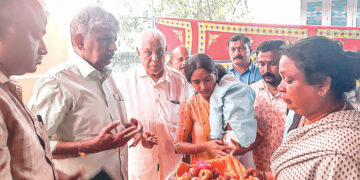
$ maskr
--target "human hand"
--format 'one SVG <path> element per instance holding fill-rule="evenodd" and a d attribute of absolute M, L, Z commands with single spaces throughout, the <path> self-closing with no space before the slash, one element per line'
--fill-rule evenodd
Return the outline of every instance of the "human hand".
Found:
<path fill-rule="evenodd" d="M 247 148 L 242 147 L 240 144 L 232 139 L 231 138 L 231 142 L 233 145 L 232 149 L 233 148 L 230 153 L 230 154 L 234 156 L 235 155 L 242 155 L 249 151 L 249 149 Z"/>
<path fill-rule="evenodd" d="M 134 147 L 137 146 L 138 143 L 142 140 L 143 126 L 139 121 L 133 118 L 131 118 L 129 123 L 124 126 L 126 127 L 135 126 L 137 132 L 133 138 L 134 140 L 132 144 L 131 143 L 130 147 Z"/>
<path fill-rule="evenodd" d="M 143 133 L 142 139 L 142 143 L 143 147 L 151 149 L 153 146 L 158 144 L 158 138 L 154 133 L 147 131 Z"/>
<path fill-rule="evenodd" d="M 94 148 L 97 149 L 97 153 L 98 152 L 115 148 L 122 146 L 127 143 L 130 139 L 134 137 L 137 132 L 136 130 L 137 128 L 136 126 L 132 125 L 120 132 L 116 134 L 111 133 L 111 130 L 115 129 L 121 122 L 117 121 L 112 123 L 105 127 L 95 139 L 94 144 Z"/>
<path fill-rule="evenodd" d="M 263 180 L 264 178 L 262 174 L 263 173 L 255 169 L 251 168 L 250 169 L 246 169 L 244 174 L 243 177 L 245 179 L 250 177 L 251 176 L 256 177 L 260 180 Z"/>
<path fill-rule="evenodd" d="M 224 141 L 220 140 L 212 140 L 207 142 L 206 143 L 206 147 L 207 151 L 214 155 L 217 158 L 228 155 L 229 154 L 225 152 L 228 150 L 232 150 L 232 148 L 227 145 Z"/>
<path fill-rule="evenodd" d="M 59 180 L 85 180 L 85 178 L 83 177 L 86 171 L 85 167 L 81 167 L 76 173 L 72 175 L 68 175 L 58 170 L 56 170 L 59 178 Z"/>
<path fill-rule="evenodd" d="M 130 118 L 130 122 L 125 124 L 125 128 L 132 127 L 130 126 L 134 126 L 136 127 L 136 131 L 139 132 L 143 133 L 141 132 L 143 132 L 143 127 L 142 123 L 137 120 L 133 118 Z"/>

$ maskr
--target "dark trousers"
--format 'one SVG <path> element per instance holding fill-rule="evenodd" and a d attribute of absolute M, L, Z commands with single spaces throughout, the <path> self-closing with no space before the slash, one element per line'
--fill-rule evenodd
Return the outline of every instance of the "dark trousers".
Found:
<path fill-rule="evenodd" d="M 101 170 L 95 177 L 91 178 L 91 180 L 113 180 L 111 178 L 105 171 Z"/>

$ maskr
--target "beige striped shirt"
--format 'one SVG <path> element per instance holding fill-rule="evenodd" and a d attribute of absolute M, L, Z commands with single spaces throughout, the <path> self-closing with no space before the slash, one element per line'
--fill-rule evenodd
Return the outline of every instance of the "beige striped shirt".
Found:
<path fill-rule="evenodd" d="M 22 92 L 20 84 L 9 78 L 0 70 L 0 175 L 1 179 L 19 179 L 36 180 L 40 179 L 47 180 L 54 179 L 55 172 L 51 161 L 52 157 L 50 152 L 49 141 L 45 131 L 40 123 L 31 113 L 22 102 Z"/>

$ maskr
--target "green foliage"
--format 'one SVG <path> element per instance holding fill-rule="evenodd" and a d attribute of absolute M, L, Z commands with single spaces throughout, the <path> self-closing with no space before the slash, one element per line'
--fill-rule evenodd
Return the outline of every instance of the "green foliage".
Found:
<path fill-rule="evenodd" d="M 247 5 L 247 0 L 162 0 L 159 7 L 156 7 L 156 16 L 167 17 L 180 18 L 193 19 L 204 20 L 221 21 L 238 22 L 245 21 L 249 21 L 250 17 L 248 16 L 249 12 Z"/>
<path fill-rule="evenodd" d="M 135 66 L 140 63 L 140 61 L 136 52 L 121 52 L 115 54 L 112 60 L 112 63 L 108 66 L 113 70 L 119 72 L 123 72 Z"/>
<path fill-rule="evenodd" d="M 208 20 L 217 21 L 240 22 L 246 22 L 250 21 L 249 12 L 247 5 L 247 0 L 110 0 L 96 0 L 97 4 L 104 7 L 110 4 L 111 7 L 115 7 L 116 10 L 112 12 L 118 19 L 120 23 L 120 30 L 118 34 L 118 44 L 119 50 L 114 58 L 111 67 L 115 70 L 125 70 L 135 64 L 140 62 L 135 52 L 135 41 L 139 33 L 140 32 L 145 29 L 154 28 L 155 17 L 163 17 L 187 19 Z"/>

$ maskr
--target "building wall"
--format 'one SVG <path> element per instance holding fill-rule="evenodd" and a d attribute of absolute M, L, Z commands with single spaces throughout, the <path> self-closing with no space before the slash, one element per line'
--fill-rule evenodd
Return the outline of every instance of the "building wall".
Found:
<path fill-rule="evenodd" d="M 358 4 L 359 0 L 301 0 L 301 18 L 300 20 L 302 25 L 313 25 L 307 23 L 308 15 L 308 8 L 309 3 L 316 2 L 320 2 L 322 3 L 322 7 L 321 11 L 322 17 L 321 24 L 319 25 L 331 26 L 333 25 L 331 21 L 332 21 L 332 15 L 331 17 L 332 11 L 334 14 L 334 9 L 332 8 L 333 4 L 333 1 L 340 1 L 345 2 L 347 3 L 346 10 L 347 13 L 346 24 L 347 27 L 356 27 L 356 26 L 360 27 L 360 22 L 357 26 L 357 13 L 359 13 L 360 15 L 360 12 L 356 12 L 358 11 Z"/>
<path fill-rule="evenodd" d="M 29 73 L 21 76 L 13 77 L 22 84 L 23 94 L 23 100 L 26 105 L 31 97 L 33 86 L 37 79 L 50 68 L 62 62 L 67 59 L 68 55 L 67 44 L 67 40 L 60 35 L 59 28 L 60 22 L 54 17 L 49 14 L 48 18 L 46 30 L 47 32 L 44 37 L 44 40 L 48 50 L 48 55 L 43 57 L 41 65 L 37 66 L 37 71 L 34 73 Z"/>

